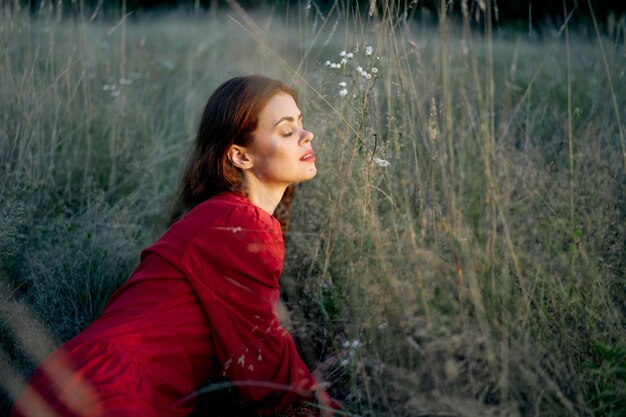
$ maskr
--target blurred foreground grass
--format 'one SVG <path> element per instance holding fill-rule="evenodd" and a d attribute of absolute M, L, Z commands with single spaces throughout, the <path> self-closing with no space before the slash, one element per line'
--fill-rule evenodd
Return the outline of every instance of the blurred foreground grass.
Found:
<path fill-rule="evenodd" d="M 291 311 L 289 325 L 312 369 L 316 360 L 338 354 L 341 359 L 324 370 L 332 391 L 352 414 L 380 416 L 607 415 L 626 415 L 626 156 L 624 146 L 626 80 L 626 27 L 622 19 L 601 39 L 591 30 L 573 32 L 562 27 L 540 38 L 494 28 L 487 14 L 452 26 L 443 16 L 437 27 L 397 18 L 392 2 L 383 4 L 372 17 L 355 15 L 334 8 L 327 16 L 313 7 L 282 13 L 275 10 L 248 14 L 237 9 L 190 16 L 181 14 L 110 20 L 85 12 L 63 17 L 52 7 L 34 16 L 6 5 L 0 7 L 0 202 L 0 385 L 6 408 L 31 370 L 53 347 L 75 335 L 98 315 L 109 294 L 129 277 L 141 250 L 164 232 L 166 216 L 204 101 L 215 87 L 231 76 L 258 72 L 293 83 L 300 94 L 305 124 L 314 131 L 319 177 L 298 187 L 287 241 L 283 296 Z"/>

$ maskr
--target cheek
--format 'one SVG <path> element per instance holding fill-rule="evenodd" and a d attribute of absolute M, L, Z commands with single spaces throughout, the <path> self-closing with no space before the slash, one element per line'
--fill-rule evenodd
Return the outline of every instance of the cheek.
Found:
<path fill-rule="evenodd" d="M 280 157 L 280 149 L 277 145 L 275 141 L 271 140 L 268 140 L 259 147 L 257 151 L 257 157 L 260 161 L 261 165 L 271 164 L 273 160 Z"/>
<path fill-rule="evenodd" d="M 276 145 L 275 141 L 271 135 L 265 135 L 261 136 L 258 136 L 253 139 L 251 146 L 251 150 L 256 164 L 263 163 L 263 161 L 269 158 L 272 158 L 276 151 Z"/>
<path fill-rule="evenodd" d="M 277 139 L 281 139 L 272 137 L 267 139 L 260 143 L 255 148 L 255 164 L 257 171 L 264 176 L 271 175 L 271 172 L 279 172 L 283 166 L 284 162 L 287 157 L 287 153 L 284 147 L 280 145 Z"/>

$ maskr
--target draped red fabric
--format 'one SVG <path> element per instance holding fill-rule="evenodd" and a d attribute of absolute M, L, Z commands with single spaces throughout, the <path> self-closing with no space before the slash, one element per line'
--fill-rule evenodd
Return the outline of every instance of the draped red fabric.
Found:
<path fill-rule="evenodd" d="M 195 403 L 194 392 L 212 378 L 225 377 L 238 389 L 243 400 L 253 410 L 265 415 L 277 414 L 300 403 L 320 401 L 325 407 L 340 408 L 325 392 L 317 389 L 315 380 L 298 354 L 293 339 L 279 322 L 276 309 L 279 295 L 278 283 L 282 270 L 284 247 L 280 225 L 276 219 L 237 194 L 224 192 L 198 205 L 177 222 L 153 245 L 142 252 L 141 262 L 127 283 L 112 295 L 102 315 L 86 329 L 47 358 L 36 371 L 12 410 L 12 417 L 57 416 L 88 417 L 152 416 L 183 417 L 191 412 Z"/>

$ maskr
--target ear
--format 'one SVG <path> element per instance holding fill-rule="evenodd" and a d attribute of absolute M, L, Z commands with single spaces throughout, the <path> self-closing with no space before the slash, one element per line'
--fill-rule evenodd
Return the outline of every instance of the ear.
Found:
<path fill-rule="evenodd" d="M 244 170 L 252 168 L 253 164 L 251 159 L 249 157 L 246 148 L 242 146 L 233 144 L 230 147 L 227 152 L 228 158 L 234 167 Z"/>

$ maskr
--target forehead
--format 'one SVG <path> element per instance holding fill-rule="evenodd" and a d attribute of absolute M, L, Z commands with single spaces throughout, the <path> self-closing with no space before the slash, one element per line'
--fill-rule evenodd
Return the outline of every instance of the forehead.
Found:
<path fill-rule="evenodd" d="M 281 92 L 275 95 L 269 99 L 265 106 L 261 111 L 259 115 L 259 125 L 264 124 L 273 125 L 281 119 L 285 117 L 292 117 L 295 121 L 299 117 L 300 111 L 292 96 L 289 94 Z"/>

